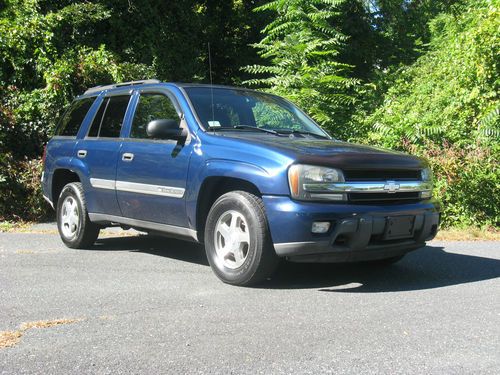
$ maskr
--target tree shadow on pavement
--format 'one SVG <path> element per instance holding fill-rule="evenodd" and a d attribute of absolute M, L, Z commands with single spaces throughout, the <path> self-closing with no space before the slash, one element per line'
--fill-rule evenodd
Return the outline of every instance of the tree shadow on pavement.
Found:
<path fill-rule="evenodd" d="M 500 277 L 500 260 L 478 256 L 448 253 L 441 247 L 428 246 L 410 253 L 399 262 L 390 266 L 382 267 L 367 263 L 321 264 L 307 264 L 283 262 L 271 279 L 256 287 L 266 289 L 318 289 L 323 292 L 374 293 L 419 290 L 437 288 L 491 279 Z M 144 253 L 207 266 L 208 262 L 202 245 L 185 241 L 156 236 L 136 236 L 132 237 L 121 237 L 99 238 L 91 250 L 106 251 L 130 251 Z"/>

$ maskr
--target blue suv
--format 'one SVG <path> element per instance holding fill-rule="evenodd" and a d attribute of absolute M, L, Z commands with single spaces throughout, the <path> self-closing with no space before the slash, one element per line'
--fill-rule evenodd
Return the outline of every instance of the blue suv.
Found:
<path fill-rule="evenodd" d="M 45 198 L 56 209 L 58 229 L 63 242 L 70 248 L 87 248 L 95 242 L 102 227 L 120 226 L 204 243 L 209 263 L 221 281 L 237 285 L 255 284 L 270 276 L 281 259 L 299 262 L 337 262 L 370 261 L 374 264 L 388 264 L 400 260 L 407 252 L 421 247 L 437 233 L 440 209 L 432 198 L 432 175 L 425 160 L 400 153 L 335 140 L 302 111 L 281 97 L 247 89 L 213 85 L 161 83 L 154 79 L 91 88 L 75 99 L 58 124 L 55 135 L 47 145 L 42 183 Z"/>

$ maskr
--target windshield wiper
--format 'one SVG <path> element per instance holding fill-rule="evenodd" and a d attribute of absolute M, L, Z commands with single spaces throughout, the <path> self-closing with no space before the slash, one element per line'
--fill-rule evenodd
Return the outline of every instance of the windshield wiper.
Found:
<path fill-rule="evenodd" d="M 248 129 L 255 130 L 272 134 L 279 135 L 279 134 L 277 131 L 269 129 L 256 127 L 257 126 L 245 125 L 236 125 L 232 127 L 235 129 Z"/>
<path fill-rule="evenodd" d="M 259 131 L 268 133 L 276 135 L 280 135 L 277 131 L 269 129 L 261 128 L 255 126 L 247 125 L 237 125 L 230 127 L 216 126 L 212 126 L 208 127 L 208 130 L 213 131 L 229 130 L 240 129 L 246 129 Z"/>
<path fill-rule="evenodd" d="M 317 137 L 323 139 L 330 139 L 328 136 L 312 132 L 299 130 L 289 129 L 281 129 L 277 131 L 280 134 L 293 134 L 308 135 Z"/>

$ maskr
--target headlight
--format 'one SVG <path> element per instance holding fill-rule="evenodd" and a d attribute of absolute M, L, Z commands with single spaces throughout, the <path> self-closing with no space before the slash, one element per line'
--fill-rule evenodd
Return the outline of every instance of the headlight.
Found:
<path fill-rule="evenodd" d="M 432 191 L 433 187 L 432 183 L 433 179 L 433 175 L 431 169 L 427 167 L 421 170 L 421 180 L 424 181 L 429 182 L 430 190 L 425 190 L 420 193 L 420 197 L 423 199 L 428 199 L 432 197 Z"/>
<path fill-rule="evenodd" d="M 432 173 L 431 169 L 427 167 L 421 170 L 421 177 L 422 181 L 432 181 L 433 176 Z"/>
<path fill-rule="evenodd" d="M 317 166 L 296 164 L 291 166 L 288 173 L 290 190 L 293 198 L 303 200 L 345 200 L 346 198 L 345 194 L 341 194 L 317 193 L 306 190 L 304 186 L 307 185 L 309 186 L 314 185 L 320 186 L 326 184 L 340 182 L 344 182 L 344 177 L 342 171 L 332 168 Z M 320 189 L 311 189 L 315 191 Z"/>

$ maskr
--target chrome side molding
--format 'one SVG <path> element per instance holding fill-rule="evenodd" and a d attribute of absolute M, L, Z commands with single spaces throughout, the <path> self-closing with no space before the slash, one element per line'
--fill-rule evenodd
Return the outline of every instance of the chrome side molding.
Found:
<path fill-rule="evenodd" d="M 115 181 L 113 180 L 102 179 L 94 178 L 90 178 L 90 180 L 91 186 L 95 188 L 108 189 L 114 190 L 115 188 Z"/>
<path fill-rule="evenodd" d="M 185 188 L 166 186 L 138 183 L 123 181 L 108 180 L 106 179 L 90 178 L 91 186 L 95 188 L 106 189 L 152 195 L 156 195 L 175 198 L 183 198 L 185 192 Z"/>

